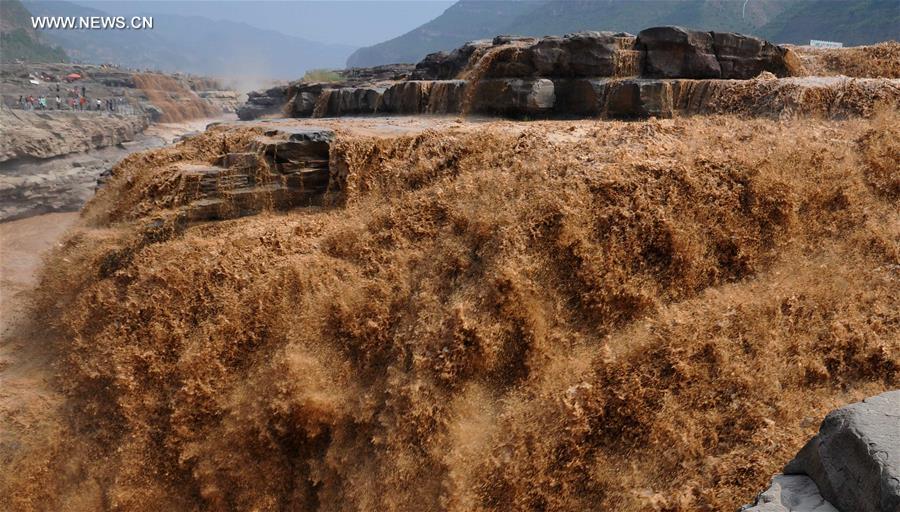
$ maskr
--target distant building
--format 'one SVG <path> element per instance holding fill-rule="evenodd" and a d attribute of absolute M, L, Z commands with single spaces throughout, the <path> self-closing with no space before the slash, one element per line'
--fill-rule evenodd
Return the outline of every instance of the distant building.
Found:
<path fill-rule="evenodd" d="M 842 48 L 844 43 L 838 42 L 826 41 L 818 40 L 810 40 L 810 46 L 820 48 Z"/>

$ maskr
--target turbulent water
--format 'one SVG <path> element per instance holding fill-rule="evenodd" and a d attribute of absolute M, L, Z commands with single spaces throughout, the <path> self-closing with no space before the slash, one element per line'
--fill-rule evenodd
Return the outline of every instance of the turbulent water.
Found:
<path fill-rule="evenodd" d="M 331 151 L 334 204 L 182 228 L 171 220 L 184 191 L 173 162 L 212 163 L 223 146 L 238 152 L 262 129 L 220 126 L 186 143 L 125 159 L 108 186 L 85 208 L 83 225 L 52 255 L 42 279 L 34 318 L 50 326 L 64 404 L 60 432 L 17 453 L 0 479 L 10 509 L 131 510 L 449 510 L 670 510 L 733 510 L 749 500 L 813 433 L 826 410 L 900 384 L 900 313 L 897 309 L 900 231 L 897 112 L 889 111 L 867 120 L 773 120 L 714 117 L 638 122 L 447 123 L 438 128 L 384 138 L 354 127 L 365 123 L 321 121 L 341 129 Z"/>
<path fill-rule="evenodd" d="M 162 110 L 162 116 L 156 121 L 164 123 L 170 123 L 221 115 L 221 111 L 201 98 L 187 87 L 171 76 L 151 73 L 140 73 L 133 75 L 135 86 L 143 91 L 150 102 Z"/>

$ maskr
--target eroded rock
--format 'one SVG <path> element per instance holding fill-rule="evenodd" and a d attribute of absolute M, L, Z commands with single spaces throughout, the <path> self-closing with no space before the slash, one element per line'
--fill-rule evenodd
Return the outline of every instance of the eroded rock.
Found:
<path fill-rule="evenodd" d="M 643 53 L 643 63 L 642 76 L 657 78 L 721 78 L 721 68 L 715 54 L 712 34 L 708 32 L 695 31 L 673 26 L 648 28 L 637 35 L 636 47 Z"/>
<path fill-rule="evenodd" d="M 498 114 L 515 116 L 520 115 L 543 115 L 551 112 L 556 102 L 553 82 L 548 79 L 525 80 L 521 79 L 495 79 L 481 81 L 476 86 L 474 104 L 471 108 L 473 112 Z"/>
<path fill-rule="evenodd" d="M 562 36 L 550 36 L 539 39 L 512 40 L 509 47 L 497 52 L 490 61 L 483 76 L 494 78 L 558 77 L 596 77 L 633 76 L 639 73 L 639 54 L 634 48 L 634 37 L 623 33 L 584 31 Z"/>
<path fill-rule="evenodd" d="M 742 34 L 697 31 L 671 26 L 646 29 L 636 37 L 626 33 L 588 31 L 542 38 L 506 36 L 470 42 L 450 52 L 434 52 L 417 64 L 411 74 L 390 67 L 342 71 L 345 81 L 337 84 L 292 83 L 287 90 L 288 104 L 285 110 L 290 117 L 316 117 L 375 114 L 472 113 L 518 117 L 529 116 L 541 117 L 602 116 L 617 118 L 671 117 L 677 112 L 689 113 L 730 111 L 728 104 L 717 99 L 732 94 L 752 99 L 756 86 L 741 84 L 759 76 L 781 77 L 802 74 L 802 65 L 788 49 Z M 806 108 L 803 92 L 810 84 L 801 83 L 782 89 L 770 84 L 758 94 L 768 99 L 765 108 L 770 114 L 797 107 Z M 827 114 L 839 113 L 854 94 L 839 94 L 838 100 L 829 103 Z M 254 108 L 264 108 L 273 93 L 253 95 Z M 885 94 L 877 100 L 889 102 L 896 95 L 885 85 Z M 747 107 L 738 101 L 738 111 Z M 823 97 L 833 95 L 828 89 Z"/>
<path fill-rule="evenodd" d="M 185 194 L 183 212 L 184 219 L 190 222 L 226 219 L 254 214 L 267 209 L 282 210 L 319 203 L 326 191 L 330 182 L 329 149 L 334 136 L 333 131 L 312 127 L 286 127 L 268 130 L 251 141 L 246 151 L 222 154 L 216 161 L 216 165 L 176 164 Z"/>
<path fill-rule="evenodd" d="M 450 52 L 436 52 L 428 55 L 416 65 L 411 77 L 414 80 L 447 80 L 457 78 L 469 63 L 472 55 L 493 45 L 491 40 L 478 40 L 469 42 Z"/>
<path fill-rule="evenodd" d="M 371 114 L 376 112 L 381 104 L 381 98 L 387 87 L 370 86 L 372 87 L 350 87 L 335 89 L 328 89 L 323 92 L 321 97 L 317 99 L 316 107 L 313 112 L 313 117 L 328 117 L 358 114 Z"/>
<path fill-rule="evenodd" d="M 828 414 L 822 424 L 818 434 L 805 445 L 794 459 L 788 463 L 784 469 L 785 474 L 806 474 L 815 482 L 823 496 L 844 512 L 897 512 L 900 508 L 900 389 L 872 397 L 836 410 Z"/>
<path fill-rule="evenodd" d="M 250 120 L 259 118 L 264 116 L 281 114 L 284 106 L 287 100 L 287 86 L 276 86 L 261 92 L 257 91 L 252 91 L 248 94 L 248 98 L 246 103 L 237 109 L 236 113 L 241 120 Z"/>
<path fill-rule="evenodd" d="M 657 78 L 681 78 L 704 79 L 714 78 L 735 79 L 752 79 L 766 70 L 780 77 L 802 74 L 797 60 L 793 58 L 787 49 L 758 38 L 735 33 L 697 31 L 675 26 L 649 28 L 639 33 L 635 45 L 643 55 L 642 76 Z"/>

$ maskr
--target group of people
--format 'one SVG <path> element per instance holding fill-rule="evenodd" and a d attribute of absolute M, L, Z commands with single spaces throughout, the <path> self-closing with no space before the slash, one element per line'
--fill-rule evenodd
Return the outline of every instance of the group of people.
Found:
<path fill-rule="evenodd" d="M 122 98 L 109 98 L 104 101 L 98 98 L 93 104 L 86 94 L 86 89 L 83 85 L 79 92 L 77 87 L 66 91 L 68 98 L 60 98 L 60 86 L 57 84 L 55 98 L 51 99 L 51 95 L 29 96 L 20 95 L 18 102 L 19 107 L 24 110 L 45 110 L 52 109 L 61 110 L 65 108 L 69 110 L 89 111 L 91 110 L 113 112 L 119 111 L 125 103 Z M 51 88 L 50 93 L 54 93 Z"/>

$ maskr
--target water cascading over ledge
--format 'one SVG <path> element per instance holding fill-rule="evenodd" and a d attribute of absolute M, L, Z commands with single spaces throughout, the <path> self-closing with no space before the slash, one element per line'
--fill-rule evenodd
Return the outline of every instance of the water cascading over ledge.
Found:
<path fill-rule="evenodd" d="M 220 110 L 201 98 L 194 92 L 173 77 L 154 73 L 138 73 L 133 76 L 135 86 L 143 91 L 149 101 L 161 111 L 154 121 L 164 123 L 170 123 L 211 117 L 221 114 Z"/>

